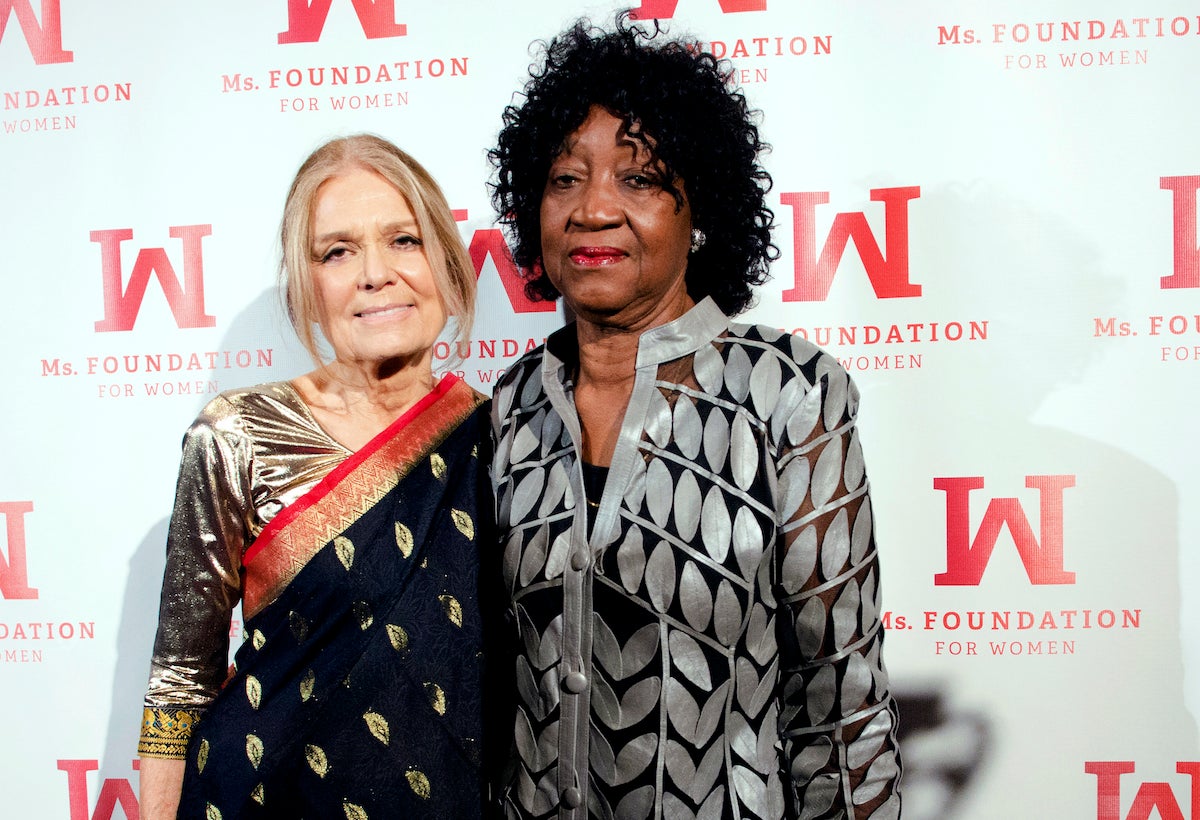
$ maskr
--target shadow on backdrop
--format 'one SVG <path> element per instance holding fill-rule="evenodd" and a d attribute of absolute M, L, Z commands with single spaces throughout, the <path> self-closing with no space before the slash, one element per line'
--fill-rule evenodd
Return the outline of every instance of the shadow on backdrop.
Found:
<path fill-rule="evenodd" d="M 131 770 L 140 731 L 143 698 L 148 678 L 153 642 L 157 627 L 159 598 L 165 561 L 165 546 L 170 512 L 167 508 L 163 517 L 145 534 L 130 561 L 117 636 L 117 656 L 112 683 L 112 696 L 103 757 L 99 773 L 100 782 L 110 778 L 131 778 L 136 790 L 136 775 Z M 285 315 L 276 289 L 272 288 L 262 292 L 235 316 L 222 336 L 220 349 L 228 351 L 270 349 L 272 353 L 270 369 L 210 371 L 210 377 L 224 390 L 275 380 L 289 379 L 311 370 L 314 363 L 298 341 Z M 212 397 L 200 397 L 195 404 L 193 415 L 197 415 Z M 173 470 L 159 479 L 174 485 L 177 475 Z M 232 641 L 231 653 L 240 639 L 235 636 Z M 90 794 L 94 803 L 98 786 Z"/>

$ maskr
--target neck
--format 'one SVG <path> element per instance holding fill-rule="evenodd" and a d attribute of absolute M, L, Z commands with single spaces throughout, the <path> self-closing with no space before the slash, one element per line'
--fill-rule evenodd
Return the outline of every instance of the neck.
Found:
<path fill-rule="evenodd" d="M 576 386 L 588 386 L 598 389 L 615 388 L 632 381 L 634 377 L 639 335 L 623 331 L 602 332 L 597 333 L 581 325 L 577 329 L 579 336 L 579 371 Z"/>
<path fill-rule="evenodd" d="M 398 366 L 386 364 L 364 367 L 335 360 L 308 375 L 323 408 L 331 412 L 354 416 L 375 416 L 394 418 L 417 402 L 433 388 L 435 381 L 430 364 L 426 362 L 415 365 Z"/>
<path fill-rule="evenodd" d="M 619 326 L 577 316 L 576 329 L 579 351 L 579 381 L 599 388 L 619 386 L 634 379 L 639 341 L 644 332 L 676 320 L 694 306 L 694 301 L 684 293 L 681 299 L 662 304 L 655 312 L 631 326 Z"/>

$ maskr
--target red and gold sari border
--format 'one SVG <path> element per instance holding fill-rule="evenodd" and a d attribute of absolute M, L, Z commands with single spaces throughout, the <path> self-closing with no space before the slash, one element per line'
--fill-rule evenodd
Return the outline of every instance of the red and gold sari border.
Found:
<path fill-rule="evenodd" d="M 315 554 L 391 492 L 416 464 L 423 460 L 486 399 L 454 375 L 444 376 L 435 388 L 359 451 L 353 454 L 302 497 L 280 512 L 263 530 L 244 555 L 243 617 L 248 620 L 276 597 Z"/>

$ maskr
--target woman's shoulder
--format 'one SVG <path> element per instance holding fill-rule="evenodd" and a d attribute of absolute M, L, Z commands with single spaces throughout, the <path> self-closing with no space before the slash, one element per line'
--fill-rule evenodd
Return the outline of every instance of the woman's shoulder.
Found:
<path fill-rule="evenodd" d="M 739 359 L 748 359 L 752 367 L 780 368 L 783 382 L 795 377 L 801 377 L 810 385 L 814 385 L 823 379 L 849 380 L 848 372 L 838 359 L 820 347 L 799 335 L 789 333 L 767 325 L 736 323 L 730 323 L 725 339 L 730 348 L 725 354 L 728 361 L 733 349 L 740 349 Z"/>
<path fill-rule="evenodd" d="M 208 430 L 237 434 L 244 431 L 248 422 L 252 425 L 282 422 L 292 424 L 305 423 L 311 416 L 295 388 L 287 381 L 278 381 L 226 390 L 214 397 L 200 412 L 188 432 L 193 433 Z"/>
<path fill-rule="evenodd" d="M 463 373 L 443 375 L 435 392 L 450 393 L 456 393 L 475 407 L 487 404 L 492 399 L 489 395 L 477 389 L 463 378 Z"/>
<path fill-rule="evenodd" d="M 831 354 L 804 338 L 769 326 L 732 323 L 723 337 L 723 366 L 729 370 L 723 377 L 726 384 L 734 387 L 729 391 L 769 426 L 777 438 L 810 415 L 800 411 L 802 406 L 815 402 L 821 413 L 830 417 L 855 416 L 860 396 L 845 367 Z"/>
<path fill-rule="evenodd" d="M 296 388 L 288 381 L 275 381 L 225 390 L 212 399 L 201 411 L 200 418 L 211 417 L 217 418 L 233 413 L 243 414 L 248 413 L 254 414 L 284 408 L 293 409 L 302 408 L 304 404 Z"/>
<path fill-rule="evenodd" d="M 531 391 L 540 393 L 543 363 L 547 354 L 547 345 L 543 344 L 525 353 L 506 369 L 503 375 L 497 379 L 493 395 L 495 401 L 506 405 L 511 403 L 511 397 L 506 402 L 501 397 L 511 396 L 515 393 L 525 395 Z"/>
<path fill-rule="evenodd" d="M 282 380 L 235 388 L 221 392 L 217 398 L 234 405 L 256 405 L 265 402 L 272 402 L 293 405 L 302 402 L 298 391 L 291 381 Z"/>

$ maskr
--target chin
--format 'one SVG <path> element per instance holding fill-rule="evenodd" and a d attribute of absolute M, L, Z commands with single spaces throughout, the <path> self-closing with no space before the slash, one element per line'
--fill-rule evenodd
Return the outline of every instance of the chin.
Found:
<path fill-rule="evenodd" d="M 605 314 L 615 313 L 626 307 L 631 303 L 632 297 L 608 292 L 600 293 L 578 294 L 563 294 L 563 301 L 570 309 L 576 312 L 591 312 Z"/>
<path fill-rule="evenodd" d="M 578 317 L 597 320 L 605 318 L 610 318 L 619 314 L 626 305 L 620 305 L 608 303 L 574 302 L 564 298 L 564 305 L 571 313 Z"/>

